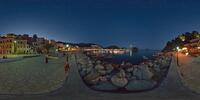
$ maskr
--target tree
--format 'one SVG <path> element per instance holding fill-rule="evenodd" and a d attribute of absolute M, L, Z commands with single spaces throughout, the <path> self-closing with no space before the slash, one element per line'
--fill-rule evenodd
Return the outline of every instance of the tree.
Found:
<path fill-rule="evenodd" d="M 183 34 L 178 37 L 184 42 L 186 38 L 184 34 Z"/>
<path fill-rule="evenodd" d="M 178 45 L 180 48 L 184 47 L 185 44 L 190 43 L 191 40 L 193 39 L 200 38 L 200 34 L 196 31 L 192 31 L 190 34 L 190 32 L 186 32 L 186 33 L 180 35 L 174 39 L 170 41 L 167 42 L 165 47 L 164 47 L 163 51 L 171 51 L 177 47 Z"/>

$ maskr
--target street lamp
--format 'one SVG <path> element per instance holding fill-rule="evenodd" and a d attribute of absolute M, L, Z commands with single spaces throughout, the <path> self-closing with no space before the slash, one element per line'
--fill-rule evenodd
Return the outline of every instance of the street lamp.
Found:
<path fill-rule="evenodd" d="M 177 51 L 177 64 L 179 67 L 179 63 L 178 54 L 180 50 L 179 46 L 176 47 Z"/>
<path fill-rule="evenodd" d="M 69 48 L 69 44 L 66 44 L 67 50 L 68 52 Z"/>
<path fill-rule="evenodd" d="M 14 55 L 16 52 L 16 45 L 17 41 L 15 39 L 14 44 Z"/>
<path fill-rule="evenodd" d="M 178 45 L 176 48 L 178 51 L 180 49 Z"/>
<path fill-rule="evenodd" d="M 67 44 L 66 46 L 68 49 L 69 45 L 69 44 Z"/>

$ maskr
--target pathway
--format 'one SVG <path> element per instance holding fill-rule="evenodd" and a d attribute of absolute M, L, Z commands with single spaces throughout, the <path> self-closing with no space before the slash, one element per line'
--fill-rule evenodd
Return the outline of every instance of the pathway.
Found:
<path fill-rule="evenodd" d="M 125 94 L 111 93 L 95 91 L 87 87 L 83 82 L 80 76 L 79 77 L 78 69 L 76 65 L 76 60 L 74 55 L 72 55 L 70 61 L 70 65 L 71 67 L 68 78 L 66 80 L 63 87 L 57 90 L 50 93 L 38 95 L 18 95 L 11 96 L 7 95 L 0 96 L 0 100 L 3 99 L 8 99 L 12 100 L 18 98 L 16 99 L 25 100 L 135 100 L 133 99 L 140 100 L 167 100 L 171 99 L 182 100 L 199 100 L 200 96 L 194 94 L 190 91 L 183 87 L 183 85 L 177 71 L 176 62 L 175 58 L 172 61 L 171 68 L 170 66 L 169 72 L 166 78 L 161 85 L 157 88 L 151 91 L 139 93 L 131 93 Z"/>

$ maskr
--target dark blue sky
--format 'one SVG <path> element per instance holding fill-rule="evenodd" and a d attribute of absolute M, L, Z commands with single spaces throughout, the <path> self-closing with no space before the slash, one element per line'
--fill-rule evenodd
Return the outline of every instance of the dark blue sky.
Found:
<path fill-rule="evenodd" d="M 125 46 L 129 46 L 129 44 L 133 44 L 141 48 L 150 48 L 159 49 L 163 48 L 166 42 L 181 33 L 195 30 L 200 32 L 200 1 L 196 0 L 0 0 L 0 34 L 11 32 L 22 34 L 27 33 L 32 34 L 37 33 L 42 36 L 48 37 L 52 39 L 60 40 L 70 42 L 90 42 L 99 43 L 103 45 L 108 45 L 115 44 Z"/>

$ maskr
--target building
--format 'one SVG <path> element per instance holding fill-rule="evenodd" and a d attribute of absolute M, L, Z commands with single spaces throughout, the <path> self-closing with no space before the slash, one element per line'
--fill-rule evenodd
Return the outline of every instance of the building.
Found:
<path fill-rule="evenodd" d="M 14 46 L 13 44 L 14 52 L 12 53 L 17 54 L 29 54 L 33 53 L 33 49 L 31 45 L 27 43 L 29 42 L 26 40 L 20 40 L 16 39 L 18 40 L 14 40 Z"/>
<path fill-rule="evenodd" d="M 0 40 L 0 54 L 12 54 L 10 53 L 14 52 L 14 47 L 13 49 L 14 45 L 14 39 L 13 38 L 9 38 L 1 37 Z"/>
<path fill-rule="evenodd" d="M 183 46 L 187 47 L 188 51 L 191 53 L 198 54 L 196 53 L 200 54 L 200 38 L 195 39 L 189 40 L 191 41 Z"/>
<path fill-rule="evenodd" d="M 2 37 L 12 38 L 16 38 L 17 36 L 17 35 L 13 33 L 9 33 L 5 35 Z"/>
<path fill-rule="evenodd" d="M 56 43 L 56 47 L 58 50 L 59 51 L 67 51 L 67 46 L 69 46 L 64 43 L 59 41 L 57 42 Z"/>
<path fill-rule="evenodd" d="M 17 38 L 11 37 L 1 37 L 0 40 L 0 54 L 29 54 L 33 53 L 32 47 L 29 45 L 27 40 L 15 39 Z"/>

